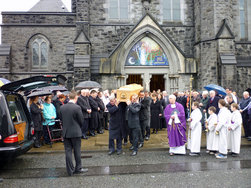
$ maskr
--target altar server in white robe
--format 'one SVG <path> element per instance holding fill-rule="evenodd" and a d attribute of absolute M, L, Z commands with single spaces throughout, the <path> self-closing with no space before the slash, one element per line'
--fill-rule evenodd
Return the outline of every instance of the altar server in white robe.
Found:
<path fill-rule="evenodd" d="M 215 114 L 216 110 L 216 108 L 212 106 L 210 108 L 209 106 L 208 112 L 210 116 L 209 117 L 206 121 L 207 140 L 207 153 L 214 154 L 216 150 L 217 152 L 218 150 L 218 148 L 219 136 L 215 134 L 215 128 L 217 124 L 217 115 Z"/>
<path fill-rule="evenodd" d="M 198 102 L 194 102 L 192 105 L 193 112 L 192 110 L 191 117 L 187 120 L 190 121 L 189 132 L 190 132 L 189 135 L 191 136 L 189 136 L 187 148 L 190 150 L 190 156 L 197 156 L 200 154 L 201 140 L 201 136 L 202 128 L 201 124 L 202 114 L 200 109 L 199 108 L 199 104 Z"/>
<path fill-rule="evenodd" d="M 218 105 L 220 110 L 218 114 L 218 122 L 216 128 L 216 133 L 219 134 L 219 152 L 220 153 L 216 154 L 216 158 L 221 159 L 226 159 L 227 157 L 227 147 L 228 149 L 227 142 L 227 135 L 228 127 L 231 121 L 231 113 L 226 107 L 226 102 L 223 100 L 225 99 L 220 99 L 218 103 Z"/>
<path fill-rule="evenodd" d="M 234 103 L 231 106 L 232 114 L 231 119 L 231 123 L 228 128 L 230 135 L 230 145 L 229 147 L 233 157 L 237 157 L 238 156 L 240 152 L 241 140 L 241 132 L 242 118 L 241 114 L 238 109 L 238 104 Z"/>

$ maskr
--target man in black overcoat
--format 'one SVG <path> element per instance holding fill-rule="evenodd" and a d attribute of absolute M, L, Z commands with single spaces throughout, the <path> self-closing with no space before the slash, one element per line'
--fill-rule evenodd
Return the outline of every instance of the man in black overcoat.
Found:
<path fill-rule="evenodd" d="M 119 156 L 122 152 L 122 130 L 121 117 L 120 108 L 118 107 L 118 103 L 115 98 L 116 97 L 110 97 L 110 101 L 107 105 L 108 112 L 110 113 L 109 130 L 109 155 L 113 154 L 115 152 L 114 139 L 116 139 L 117 149 L 117 153 Z"/>
<path fill-rule="evenodd" d="M 89 99 L 86 96 L 86 92 L 88 92 L 84 89 L 82 89 L 81 92 L 81 94 L 78 98 L 77 103 L 81 108 L 83 114 L 84 120 L 82 126 L 82 138 L 84 139 L 88 139 L 87 134 L 88 129 L 89 125 L 89 119 L 91 116 L 91 108 L 89 103 Z"/>
<path fill-rule="evenodd" d="M 103 128 L 104 128 L 103 125 L 104 125 L 103 122 L 105 106 L 101 98 L 102 98 L 102 92 L 98 92 L 98 94 L 96 98 L 96 102 L 98 103 L 98 107 L 101 109 L 98 111 L 98 123 L 97 132 L 98 134 L 102 134 L 104 133 Z"/>
<path fill-rule="evenodd" d="M 82 134 L 81 127 L 84 120 L 84 119 L 80 106 L 79 106 L 75 104 L 77 101 L 78 97 L 76 93 L 72 91 L 69 95 L 69 97 L 70 101 L 66 104 L 60 107 L 60 112 L 62 120 L 63 128 L 63 134 L 65 151 L 66 159 L 66 166 L 68 175 L 71 176 L 74 174 L 86 172 L 89 170 L 87 169 L 83 169 L 81 163 L 81 138 Z M 76 166 L 74 168 L 72 160 L 72 150 L 73 150 L 75 161 Z"/>
<path fill-rule="evenodd" d="M 89 123 L 90 127 L 90 136 L 95 136 L 95 131 L 98 127 L 98 122 L 99 124 L 98 118 L 99 120 L 99 114 L 98 114 L 100 110 L 100 109 L 96 100 L 97 95 L 97 91 L 95 90 L 91 90 L 89 98 L 89 103 L 91 107 L 92 113 L 91 112 L 90 125 Z"/>
<path fill-rule="evenodd" d="M 140 133 L 140 126 L 139 113 L 141 106 L 138 101 L 138 97 L 137 95 L 133 95 L 130 102 L 129 100 L 126 102 L 128 106 L 127 108 L 128 118 L 128 126 L 132 135 L 132 146 L 130 149 L 134 150 L 133 151 L 131 155 L 132 156 L 138 155 L 137 154 L 138 148 L 139 137 Z"/>
<path fill-rule="evenodd" d="M 212 106 L 214 106 L 216 109 L 216 114 L 220 113 L 219 112 L 218 102 L 220 98 L 221 97 L 216 96 L 216 92 L 213 90 L 212 90 L 208 93 L 210 93 L 210 97 L 208 101 L 208 103 L 205 110 L 204 109 L 204 113 L 207 112 L 208 112 L 208 108 Z"/>
<path fill-rule="evenodd" d="M 145 136 L 146 128 L 148 124 L 150 118 L 149 113 L 150 108 L 149 107 L 151 102 L 150 99 L 145 97 L 145 92 L 143 91 L 141 91 L 139 95 L 139 101 L 141 105 L 141 108 L 139 113 L 140 125 L 141 130 L 140 134 L 139 143 L 140 141 L 139 148 L 143 147 Z"/>

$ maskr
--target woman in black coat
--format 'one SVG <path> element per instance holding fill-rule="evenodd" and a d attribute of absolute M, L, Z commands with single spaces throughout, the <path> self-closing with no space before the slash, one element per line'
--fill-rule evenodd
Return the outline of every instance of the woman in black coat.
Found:
<path fill-rule="evenodd" d="M 158 95 L 158 99 L 160 102 L 162 108 L 161 111 L 162 113 L 164 109 L 165 109 L 166 105 L 166 103 L 164 99 L 163 98 L 162 94 L 159 93 Z M 166 128 L 166 124 L 165 117 L 164 116 L 160 116 L 159 118 L 160 124 L 160 129 L 165 128 Z"/>
<path fill-rule="evenodd" d="M 162 115 L 162 106 L 160 101 L 158 99 L 157 101 L 157 96 L 156 94 L 152 94 L 152 102 L 150 106 L 151 116 L 150 123 L 150 127 L 153 128 L 153 132 L 152 132 L 153 134 L 156 130 L 156 134 L 157 134 L 160 127 L 160 118 Z"/>
<path fill-rule="evenodd" d="M 113 154 L 115 152 L 114 139 L 116 139 L 117 149 L 117 153 L 118 155 L 122 153 L 122 137 L 121 116 L 120 110 L 117 103 L 115 98 L 111 98 L 109 103 L 106 105 L 107 109 L 110 114 L 109 127 L 109 155 Z"/>
<path fill-rule="evenodd" d="M 42 124 L 43 118 L 42 114 L 43 106 L 38 104 L 39 97 L 37 96 L 35 97 L 30 98 L 30 108 L 31 118 L 34 124 L 34 132 L 35 140 L 34 147 L 39 148 L 41 145 L 41 138 L 43 134 L 43 126 Z"/>

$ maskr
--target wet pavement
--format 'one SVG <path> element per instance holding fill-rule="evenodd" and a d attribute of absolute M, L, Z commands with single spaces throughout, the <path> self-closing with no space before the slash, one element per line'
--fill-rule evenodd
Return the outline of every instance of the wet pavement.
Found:
<path fill-rule="evenodd" d="M 192 157 L 188 155 L 183 156 L 179 155 L 169 157 L 167 149 L 146 150 L 140 149 L 137 157 L 131 157 L 129 149 L 124 149 L 122 155 L 116 155 L 108 156 L 106 152 L 90 152 L 82 151 L 82 164 L 90 170 L 87 173 L 70 177 L 67 176 L 65 165 L 65 156 L 63 152 L 47 153 L 30 153 L 20 156 L 10 163 L 6 164 L 1 168 L 0 177 L 4 178 L 4 182 L 0 184 L 0 187 L 91 187 L 171 187 L 169 186 L 178 187 L 182 186 L 185 187 L 251 187 L 251 147 L 242 147 L 240 157 L 233 157 L 229 156 L 224 160 L 220 160 L 211 155 L 207 154 L 203 148 L 200 157 Z"/>
<path fill-rule="evenodd" d="M 184 156 L 181 155 L 169 156 L 168 149 L 168 140 L 166 137 L 166 130 L 164 129 L 157 134 L 153 134 L 149 141 L 145 141 L 144 147 L 140 149 L 137 156 L 131 158 L 129 149 L 130 144 L 123 146 L 123 153 L 119 156 L 115 154 L 110 156 L 107 155 L 108 149 L 108 130 L 104 134 L 93 137 L 87 140 L 82 140 L 82 165 L 90 170 L 87 173 L 70 177 L 67 176 L 65 164 L 65 157 L 63 143 L 54 143 L 52 147 L 46 146 L 39 148 L 34 148 L 24 155 L 20 156 L 13 161 L 5 164 L 0 169 L 0 177 L 4 178 L 4 182 L 0 183 L 0 187 L 40 187 L 44 188 L 51 187 L 110 187 L 197 187 L 251 187 L 251 143 L 242 138 L 241 152 L 239 157 L 228 156 L 228 158 L 223 160 L 216 159 L 215 156 L 207 154 L 205 150 L 206 142 L 205 133 L 202 137 L 202 148 L 200 157 L 192 157 L 187 154 Z"/>

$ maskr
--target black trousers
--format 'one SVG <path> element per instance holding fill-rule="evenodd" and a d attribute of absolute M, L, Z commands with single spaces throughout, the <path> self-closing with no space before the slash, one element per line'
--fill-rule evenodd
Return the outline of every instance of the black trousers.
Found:
<path fill-rule="evenodd" d="M 117 152 L 120 151 L 122 151 L 122 139 L 120 138 L 115 140 L 117 141 L 116 142 Z M 115 151 L 115 147 L 114 140 L 116 139 L 109 139 L 109 151 L 115 152 L 113 151 Z"/>
<path fill-rule="evenodd" d="M 251 123 L 249 122 L 248 121 L 249 118 L 248 115 L 245 111 L 242 113 L 243 126 L 245 135 L 245 137 L 251 136 L 251 125 L 248 125 Z"/>
<path fill-rule="evenodd" d="M 78 138 L 64 138 L 64 143 L 66 162 L 66 166 L 67 172 L 69 176 L 73 175 L 74 170 L 75 171 L 79 171 L 82 167 L 81 162 L 81 137 L 76 137 Z M 75 160 L 75 164 L 76 164 L 75 168 L 74 168 L 72 160 L 72 150 L 74 155 Z"/>
<path fill-rule="evenodd" d="M 146 130 L 146 137 L 150 137 L 150 120 L 149 118 L 147 123 Z"/>
<path fill-rule="evenodd" d="M 89 118 L 85 118 L 83 124 L 81 128 L 82 130 L 82 136 L 86 136 L 87 134 L 87 133 L 89 126 Z"/>
<path fill-rule="evenodd" d="M 35 138 L 34 145 L 37 146 L 41 145 L 41 138 L 43 134 L 43 133 L 42 129 L 41 131 L 37 131 L 35 130 L 34 134 Z"/>
<path fill-rule="evenodd" d="M 148 121 L 150 120 L 146 119 L 144 120 L 140 120 L 140 128 L 141 128 L 140 132 L 139 141 L 140 143 L 144 143 L 145 134 L 147 125 L 148 125 Z"/>
<path fill-rule="evenodd" d="M 139 128 L 132 128 L 134 129 L 130 129 L 130 134 L 131 138 L 130 140 L 133 146 L 133 151 L 138 151 L 139 136 L 141 133 L 140 134 L 141 129 Z"/>
<path fill-rule="evenodd" d="M 108 129 L 109 113 L 110 112 L 104 112 L 103 116 L 104 116 L 103 120 L 104 126 L 103 124 L 103 128 Z"/>

